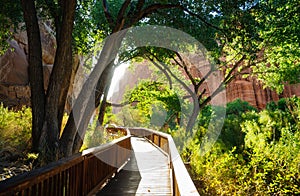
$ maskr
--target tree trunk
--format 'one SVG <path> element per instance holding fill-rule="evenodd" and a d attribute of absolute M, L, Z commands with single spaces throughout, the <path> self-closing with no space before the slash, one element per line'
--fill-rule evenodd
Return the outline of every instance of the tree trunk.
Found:
<path fill-rule="evenodd" d="M 83 140 L 91 117 L 97 107 L 99 106 L 101 97 L 103 94 L 105 98 L 105 88 L 110 84 L 113 67 L 113 63 L 110 63 L 105 69 L 101 75 L 101 76 L 97 84 L 95 91 L 95 96 L 90 96 L 89 101 L 90 104 L 88 104 L 84 111 L 84 114 L 81 122 L 77 124 L 78 129 L 77 130 L 74 140 L 72 142 L 72 152 L 68 151 L 68 156 L 79 151 L 83 143 Z"/>
<path fill-rule="evenodd" d="M 109 86 L 107 86 L 104 91 L 104 95 L 99 107 L 99 109 L 97 121 L 97 126 L 102 126 L 103 124 L 105 113 L 105 112 L 107 105 L 107 97 L 109 89 Z"/>
<path fill-rule="evenodd" d="M 39 140 L 44 121 L 45 103 L 45 95 L 43 83 L 44 81 L 43 77 L 42 54 L 42 49 L 41 45 L 40 32 L 36 13 L 35 4 L 35 0 L 21 0 L 22 5 L 23 13 L 26 26 L 28 41 L 28 47 L 29 55 L 28 53 L 29 71 L 29 78 L 31 90 L 31 95 L 32 117 L 32 152 L 38 152 L 39 148 Z"/>
<path fill-rule="evenodd" d="M 72 36 L 75 12 L 76 4 L 76 0 L 67 0 L 62 2 L 62 21 L 60 30 L 61 30 L 59 38 L 57 41 L 57 47 L 55 59 L 52 72 L 50 78 L 50 82 L 48 87 L 47 94 L 45 116 L 45 121 L 43 127 L 41 140 L 40 141 L 41 149 L 43 149 L 42 156 L 43 162 L 47 163 L 58 159 L 59 136 L 61 123 L 63 115 L 66 99 L 70 83 L 72 72 Z"/>
<path fill-rule="evenodd" d="M 199 103 L 198 102 L 197 97 L 194 96 L 196 95 L 192 95 L 193 97 L 193 105 L 194 105 L 192 113 L 190 117 L 189 118 L 186 129 L 187 133 L 190 132 L 192 132 L 194 126 L 200 111 L 199 107 Z"/>
<path fill-rule="evenodd" d="M 100 76 L 108 78 L 108 75 L 102 73 L 107 69 L 109 73 L 117 54 L 126 31 L 113 34 L 107 38 L 102 50 L 100 56 L 96 65 L 88 78 L 83 86 L 81 91 L 72 109 L 72 115 L 73 119 L 69 119 L 65 128 L 62 135 L 60 143 L 60 149 L 62 153 L 62 156 L 68 156 L 72 155 L 73 151 L 73 145 L 75 140 L 76 134 L 76 124 L 82 126 L 80 121 L 84 120 L 85 115 L 90 112 L 85 112 L 85 110 L 91 102 L 90 101 L 91 96 L 95 96 L 93 94 L 96 86 L 99 80 L 102 87 L 102 93 L 107 80 L 100 78 Z M 95 104 L 93 107 L 95 108 Z"/>
<path fill-rule="evenodd" d="M 107 83 L 105 87 L 103 97 L 100 104 L 99 109 L 97 123 L 97 125 L 102 126 L 103 124 L 105 113 L 107 105 L 107 99 L 108 93 L 110 89 L 112 80 L 114 74 L 115 66 L 112 66 L 112 68 L 108 74 L 108 78 Z M 100 99 L 99 100 L 100 102 Z"/>

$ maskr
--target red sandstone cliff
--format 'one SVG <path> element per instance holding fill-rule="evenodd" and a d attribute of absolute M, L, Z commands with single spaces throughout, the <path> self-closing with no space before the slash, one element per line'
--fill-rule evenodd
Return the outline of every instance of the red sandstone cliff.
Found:
<path fill-rule="evenodd" d="M 30 95 L 31 97 L 28 70 L 29 65 L 27 60 L 28 46 L 26 31 L 19 30 L 14 36 L 12 40 L 8 41 L 10 47 L 4 55 L 0 56 L 0 102 L 8 107 L 17 109 L 25 105 L 30 107 Z M 42 48 L 42 58 L 44 74 L 44 87 L 46 91 L 49 81 L 49 79 L 53 64 L 56 50 L 56 44 L 55 37 L 52 31 L 46 23 L 40 23 L 41 40 Z M 69 94 L 68 99 L 68 103 L 66 109 L 67 111 L 71 111 L 70 110 L 72 99 L 72 94 Z M 84 63 L 79 57 L 74 60 L 80 64 Z M 80 89 L 75 89 L 71 83 L 70 92 Z M 81 76 L 81 79 L 77 77 L 74 81 L 78 81 L 84 78 L 80 74 L 76 74 Z M 82 66 L 79 66 L 80 71 Z"/>
<path fill-rule="evenodd" d="M 235 79 L 229 84 L 228 83 L 226 90 L 227 102 L 230 102 L 238 98 L 240 98 L 240 99 L 248 102 L 253 106 L 259 109 L 261 109 L 265 108 L 266 104 L 271 101 L 278 101 L 280 98 L 296 96 L 300 96 L 300 84 L 290 85 L 286 85 L 283 92 L 282 93 L 278 95 L 275 91 L 273 91 L 268 88 L 264 89 L 262 84 L 257 80 L 255 78 L 251 78 L 245 79 L 239 77 Z"/>
<path fill-rule="evenodd" d="M 265 108 L 266 104 L 271 101 L 277 101 L 281 98 L 286 97 L 296 96 L 300 96 L 300 84 L 294 85 L 286 85 L 284 91 L 279 95 L 274 91 L 273 91 L 268 88 L 264 89 L 262 84 L 258 80 L 254 78 L 247 78 L 237 77 L 229 83 L 226 88 L 226 101 L 229 102 L 233 101 L 239 98 L 250 103 L 253 106 L 259 109 Z M 142 65 L 135 65 L 135 68 L 134 72 L 130 71 L 126 71 L 118 86 L 119 90 L 115 92 L 111 100 L 114 103 L 119 103 L 121 102 L 126 88 L 132 88 L 140 79 L 149 78 L 151 77 L 151 72 L 147 67 L 147 63 L 143 63 Z M 199 59 L 192 57 L 190 60 L 189 69 L 193 77 L 202 77 L 208 70 L 199 70 L 195 65 Z M 208 95 L 210 94 L 209 89 L 213 84 L 204 83 L 199 89 L 207 89 L 205 94 Z"/>
<path fill-rule="evenodd" d="M 28 75 L 27 48 L 27 37 L 25 31 L 20 31 L 14 35 L 14 39 L 9 42 L 10 48 L 4 55 L 0 56 L 0 101 L 6 106 L 17 108 L 21 107 L 23 105 L 30 105 L 30 89 Z M 264 108 L 269 101 L 276 101 L 283 97 L 300 96 L 300 84 L 296 85 L 287 85 L 282 94 L 279 95 L 275 92 L 268 89 L 263 89 L 262 85 L 254 78 L 249 78 L 245 79 L 237 76 L 231 83 L 227 85 L 226 92 L 226 99 L 228 103 L 238 98 L 248 102 L 259 109 Z M 40 24 L 43 55 L 44 80 L 45 90 L 47 87 L 54 59 L 56 46 L 55 39 L 49 27 L 44 23 Z M 124 75 L 119 84 L 118 89 L 111 98 L 113 103 L 121 103 L 127 85 L 130 88 L 134 87 L 140 79 L 148 78 L 151 77 L 151 72 L 147 67 L 147 62 L 136 64 L 134 72 L 127 70 Z M 203 65 L 203 59 L 200 59 L 195 56 L 189 56 L 189 69 L 194 77 L 201 77 L 208 70 L 199 71 L 198 67 Z M 212 83 L 206 83 L 199 89 L 204 89 L 215 88 L 216 84 Z M 72 95 L 71 94 L 68 98 L 69 103 L 66 109 L 70 111 Z M 74 82 L 81 80 L 85 76 L 81 76 L 81 78 L 76 78 Z M 208 89 L 206 94 L 210 93 Z M 73 91 L 78 91 L 78 89 Z"/>

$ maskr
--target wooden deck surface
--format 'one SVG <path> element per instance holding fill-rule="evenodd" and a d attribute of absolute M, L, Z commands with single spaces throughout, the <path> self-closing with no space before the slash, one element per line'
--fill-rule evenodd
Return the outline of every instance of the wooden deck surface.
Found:
<path fill-rule="evenodd" d="M 167 156 L 154 146 L 145 139 L 141 138 L 132 137 L 131 140 L 133 150 L 132 155 L 130 160 L 124 168 L 101 190 L 97 194 L 97 196 L 106 195 L 158 195 L 165 196 L 172 195 L 171 176 L 169 166 L 169 161 Z"/>

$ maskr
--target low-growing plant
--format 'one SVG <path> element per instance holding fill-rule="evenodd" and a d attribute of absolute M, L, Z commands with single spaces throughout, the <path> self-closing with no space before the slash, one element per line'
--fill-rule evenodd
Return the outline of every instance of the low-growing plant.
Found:
<path fill-rule="evenodd" d="M 95 147 L 109 142 L 113 140 L 123 136 L 123 134 L 119 131 L 113 134 L 106 131 L 106 128 L 97 124 L 97 116 L 94 116 L 93 121 L 89 124 L 87 129 L 86 132 L 83 144 L 80 151 L 85 150 L 85 149 Z"/>
<path fill-rule="evenodd" d="M 10 151 L 26 152 L 30 150 L 31 144 L 31 123 L 32 119 L 31 114 L 31 109 L 29 108 L 23 107 L 20 111 L 16 111 L 10 110 L 1 104 L 0 107 L 0 149 L 4 150 L 6 149 L 10 149 Z"/>
<path fill-rule="evenodd" d="M 254 110 L 239 112 L 240 109 L 235 110 L 231 115 L 227 115 L 223 129 L 230 132 L 229 128 L 235 129 L 231 133 L 243 133 L 243 137 L 238 139 L 239 143 L 234 140 L 230 139 L 229 135 L 220 137 L 209 153 L 200 156 L 199 151 L 201 138 L 195 138 L 188 144 L 187 144 L 182 152 L 183 157 L 188 157 L 191 165 L 193 177 L 197 182 L 200 194 L 205 195 L 295 195 L 300 194 L 300 132 L 298 124 L 300 117 L 300 103 L 298 98 L 282 100 L 278 103 L 271 103 L 265 110 L 258 112 Z M 242 108 L 244 107 L 238 106 L 234 108 Z"/>

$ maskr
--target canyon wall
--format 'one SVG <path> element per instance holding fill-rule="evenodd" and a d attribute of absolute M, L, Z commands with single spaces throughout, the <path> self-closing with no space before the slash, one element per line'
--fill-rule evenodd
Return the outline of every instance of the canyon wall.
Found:
<path fill-rule="evenodd" d="M 233 101 L 238 98 L 240 98 L 240 99 L 248 102 L 253 106 L 259 109 L 261 109 L 265 108 L 266 104 L 271 101 L 275 101 L 275 102 L 282 98 L 286 97 L 299 96 L 300 98 L 300 84 L 290 85 L 286 85 L 283 92 L 280 94 L 275 93 L 277 92 L 270 90 L 272 89 L 266 88 L 264 90 L 263 86 L 257 79 L 253 78 L 249 78 L 245 79 L 240 77 L 238 77 L 232 81 L 227 87 L 226 90 L 227 102 L 229 102 Z"/>
<path fill-rule="evenodd" d="M 253 106 L 259 109 L 264 109 L 268 102 L 273 101 L 277 101 L 281 98 L 287 97 L 298 96 L 300 97 L 300 84 L 290 85 L 286 85 L 283 92 L 280 94 L 278 94 L 274 91 L 268 88 L 263 88 L 263 85 L 256 79 L 251 77 L 245 78 L 237 77 L 229 83 L 226 88 L 226 102 L 231 102 L 239 98 L 240 99 L 248 102 Z M 142 63 L 136 63 L 134 66 L 134 71 L 130 70 L 125 71 L 125 72 L 119 83 L 116 91 L 110 99 L 111 103 L 121 103 L 123 98 L 124 93 L 126 88 L 131 89 L 137 84 L 139 80 L 147 78 L 151 78 L 151 72 L 147 66 L 147 61 Z M 200 78 L 208 72 L 205 68 L 200 69 L 195 65 L 199 59 L 192 57 L 190 61 L 189 69 L 193 77 L 198 77 Z M 211 93 L 208 89 L 215 88 L 214 79 L 211 79 L 211 84 L 205 83 L 200 87 L 200 91 L 206 88 L 205 96 L 207 96 Z M 221 96 L 218 98 L 225 98 L 225 94 L 223 97 Z M 115 112 L 120 110 L 118 109 L 114 109 Z M 192 89 L 191 85 L 189 89 Z"/>
<path fill-rule="evenodd" d="M 14 34 L 12 39 L 8 41 L 9 48 L 0 58 L 0 102 L 5 106 L 10 108 L 19 109 L 23 106 L 31 106 L 30 99 L 31 95 L 28 71 L 29 66 L 27 57 L 28 51 L 28 44 L 26 31 L 20 30 Z M 46 92 L 48 85 L 51 72 L 54 62 L 55 55 L 56 49 L 56 42 L 54 34 L 49 26 L 46 21 L 39 24 L 40 30 L 42 49 L 42 60 L 43 66 L 44 86 Z M 74 94 L 78 94 L 79 89 L 76 88 L 77 85 L 71 84 L 69 94 L 67 99 L 66 110 L 68 113 L 71 110 L 72 100 L 74 98 Z M 83 82 L 84 78 L 83 69 L 83 61 L 80 56 L 75 56 L 74 63 L 79 63 L 78 71 L 82 73 L 76 75 L 75 82 Z"/>
<path fill-rule="evenodd" d="M 28 53 L 26 32 L 21 30 L 15 34 L 13 39 L 8 42 L 10 46 L 9 50 L 4 55 L 0 56 L 0 101 L 6 106 L 13 108 L 21 108 L 23 105 L 30 106 L 30 87 L 28 73 L 28 68 L 27 53 Z M 300 96 L 300 85 L 287 85 L 284 90 L 280 95 L 268 88 L 264 89 L 261 83 L 254 78 L 246 78 L 236 77 L 231 83 L 227 85 L 226 92 L 226 101 L 229 102 L 233 101 L 238 98 L 248 102 L 253 106 L 259 109 L 263 109 L 269 101 L 277 101 L 282 97 Z M 152 77 L 151 75 L 152 71 L 148 67 L 149 62 L 143 61 L 145 62 L 135 63 L 133 70 L 126 70 L 124 75 L 119 82 L 110 101 L 114 103 L 118 103 L 122 102 L 124 91 L 125 93 L 126 88 L 132 88 L 137 84 L 139 80 Z M 40 23 L 42 46 L 42 55 L 44 74 L 44 84 L 46 90 L 54 61 L 56 46 L 55 38 L 51 30 L 46 23 Z M 189 69 L 193 76 L 194 77 L 202 77 L 208 70 L 203 68 L 201 72 L 199 67 L 204 67 L 205 62 L 196 55 L 192 55 L 187 57 L 189 60 Z M 206 89 L 206 95 L 210 95 L 209 88 L 215 88 L 217 84 L 211 83 L 206 83 L 199 89 L 201 90 Z M 68 98 L 67 110 L 71 110 L 71 103 L 73 98 L 74 98 L 72 93 Z M 85 75 L 82 73 L 79 79 L 75 78 L 75 83 L 83 82 Z M 77 85 L 72 85 L 71 88 L 74 88 L 76 92 L 81 89 L 75 89 Z M 78 58 L 79 63 L 82 64 L 81 60 Z"/>
<path fill-rule="evenodd" d="M 27 58 L 28 50 L 28 45 L 26 31 L 22 30 L 18 30 L 14 35 L 13 39 L 9 40 L 9 48 L 4 55 L 0 56 L 0 99 L 3 104 L 11 108 L 20 108 L 24 105 L 29 106 L 30 104 L 30 88 L 28 72 L 29 67 Z M 44 73 L 44 86 L 47 87 L 51 70 L 53 65 L 56 46 L 55 38 L 50 31 L 50 29 L 45 23 L 41 23 L 40 25 L 42 45 L 42 57 Z"/>

